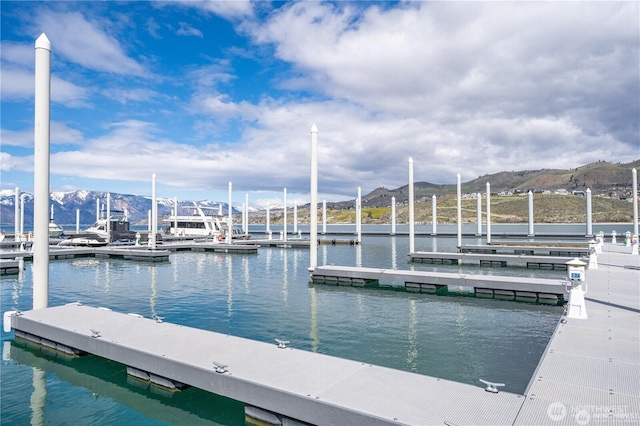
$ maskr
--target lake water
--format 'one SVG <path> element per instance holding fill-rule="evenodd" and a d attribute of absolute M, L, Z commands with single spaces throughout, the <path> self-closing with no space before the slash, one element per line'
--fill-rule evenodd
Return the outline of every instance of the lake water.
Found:
<path fill-rule="evenodd" d="M 309 284 L 309 249 L 260 248 L 259 254 L 173 253 L 168 263 L 157 264 L 86 258 L 50 262 L 50 306 L 76 301 L 93 306 L 105 306 L 117 311 L 162 316 L 165 321 L 276 344 L 276 338 L 289 340 L 292 347 L 481 386 L 480 378 L 508 384 L 503 390 L 523 394 L 563 310 L 559 307 L 460 297 L 446 297 L 387 290 L 315 285 Z M 192 388 L 174 394 L 127 379 L 125 366 L 92 356 L 72 359 L 15 341 L 12 333 L 2 333 L 1 405 L 2 424 L 205 424 L 245 425 L 243 404 Z M 553 278 L 564 278 L 565 271 L 530 270 L 523 268 L 485 268 L 471 266 L 408 264 L 409 242 L 407 236 L 364 236 L 361 245 L 320 245 L 318 251 L 318 264 L 340 265 Z M 1 277 L 1 311 L 32 308 L 32 263 L 19 275 Z M 423 236 L 416 239 L 416 250 L 455 251 L 456 238 Z M 481 244 L 480 238 L 464 238 L 463 244 Z"/>

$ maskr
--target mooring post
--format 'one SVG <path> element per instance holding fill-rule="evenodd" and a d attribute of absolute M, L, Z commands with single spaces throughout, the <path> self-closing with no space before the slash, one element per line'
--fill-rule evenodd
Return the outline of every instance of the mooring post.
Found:
<path fill-rule="evenodd" d="M 433 194 L 432 197 L 432 235 L 437 235 L 437 198 L 435 194 Z"/>
<path fill-rule="evenodd" d="M 111 243 L 111 230 L 110 209 L 110 194 L 111 193 L 107 192 L 106 199 L 106 216 L 105 229 L 107 233 L 107 243 Z"/>
<path fill-rule="evenodd" d="M 409 253 L 411 254 L 415 252 L 414 227 L 414 187 L 413 164 L 413 160 L 411 156 L 408 161 L 409 175 L 409 183 L 408 185 L 409 195 Z"/>
<path fill-rule="evenodd" d="M 488 181 L 486 184 L 486 219 L 487 223 L 486 227 L 487 239 L 487 244 L 491 244 L 491 214 L 490 205 L 491 203 L 490 198 L 491 200 L 490 184 Z"/>
<path fill-rule="evenodd" d="M 44 32 L 37 39 L 35 45 L 35 105 L 34 134 L 34 231 L 35 239 L 33 243 L 33 309 L 48 308 L 49 276 L 48 206 L 49 202 L 50 170 L 50 92 L 51 70 L 51 44 Z"/>
<path fill-rule="evenodd" d="M 284 201 L 283 199 L 284 204 L 283 209 L 283 241 L 287 242 L 287 190 L 285 186 L 283 193 L 284 195 Z"/>
<path fill-rule="evenodd" d="M 20 226 L 20 192 L 17 186 L 14 193 L 14 241 L 21 241 L 21 232 L 19 228 Z"/>
<path fill-rule="evenodd" d="M 633 208 L 633 234 L 637 237 L 639 234 L 638 211 L 638 192 L 637 175 L 637 171 L 634 167 L 632 170 L 632 176 Z"/>
<path fill-rule="evenodd" d="M 592 227 L 592 205 L 591 192 L 590 188 L 587 188 L 586 193 L 586 236 L 590 237 L 593 236 Z"/>
<path fill-rule="evenodd" d="M 270 206 L 268 203 L 266 207 L 265 227 L 265 231 L 268 235 L 271 232 L 270 227 Z"/>
<path fill-rule="evenodd" d="M 80 227 L 80 210 L 78 209 L 76 209 L 76 233 L 79 233 Z"/>
<path fill-rule="evenodd" d="M 482 201 L 481 203 L 482 196 L 480 192 L 477 192 L 476 195 L 477 207 L 477 227 L 476 236 L 482 236 Z"/>
<path fill-rule="evenodd" d="M 391 235 L 395 235 L 396 233 L 396 203 L 395 196 L 393 196 L 391 202 Z"/>
<path fill-rule="evenodd" d="M 362 216 L 362 196 L 361 187 L 358 187 L 357 191 L 356 214 L 356 221 L 357 241 L 359 245 L 361 242 L 361 238 Z"/>
<path fill-rule="evenodd" d="M 233 226 L 232 207 L 232 183 L 231 180 L 228 184 L 228 228 L 227 243 L 230 244 L 232 243 Z M 267 219 L 267 224 L 268 222 L 268 217 Z"/>
<path fill-rule="evenodd" d="M 326 221 L 327 210 L 326 199 L 323 199 L 322 210 L 322 216 L 323 220 L 322 227 L 322 233 L 323 235 L 326 234 L 327 220 Z"/>
<path fill-rule="evenodd" d="M 174 232 L 176 232 L 177 234 L 178 224 L 178 198 L 176 197 L 174 197 L 174 210 L 175 208 L 174 215 Z"/>
<path fill-rule="evenodd" d="M 151 236 L 150 234 L 151 245 L 150 246 L 152 250 L 156 250 L 156 244 L 157 222 L 157 210 L 156 187 L 156 175 L 154 172 L 152 175 L 152 194 L 151 217 Z"/>
<path fill-rule="evenodd" d="M 528 219 L 529 227 L 528 236 L 534 236 L 534 225 L 533 194 L 531 190 L 528 193 Z"/>
<path fill-rule="evenodd" d="M 244 227 L 245 236 L 248 236 L 249 234 L 248 226 L 249 222 L 249 197 L 248 193 L 245 193 L 245 209 L 244 224 L 243 229 Z"/>
<path fill-rule="evenodd" d="M 459 172 L 457 175 L 457 246 L 459 251 L 462 244 L 462 231 L 461 233 L 462 225 L 461 204 L 462 200 L 461 189 L 461 176 Z"/>
<path fill-rule="evenodd" d="M 310 187 L 310 260 L 309 271 L 313 272 L 317 266 L 317 190 L 317 173 L 318 175 L 317 165 L 318 161 L 317 156 L 317 140 L 318 128 L 314 123 L 311 128 L 311 142 Z M 323 233 L 325 232 L 326 222 L 326 201 L 323 201 Z"/>

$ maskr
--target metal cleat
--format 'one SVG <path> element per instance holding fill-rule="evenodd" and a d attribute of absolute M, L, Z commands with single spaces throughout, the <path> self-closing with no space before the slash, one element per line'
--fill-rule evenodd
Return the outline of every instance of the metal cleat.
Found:
<path fill-rule="evenodd" d="M 486 385 L 485 391 L 494 393 L 498 393 L 499 392 L 498 387 L 501 387 L 506 385 L 503 383 L 498 383 L 490 382 L 482 379 L 478 379 Z"/>
<path fill-rule="evenodd" d="M 286 345 L 290 343 L 290 341 L 286 341 L 278 339 L 275 339 L 275 340 L 278 344 L 278 348 L 284 349 L 288 347 Z"/>
<path fill-rule="evenodd" d="M 227 373 L 227 372 L 226 368 L 229 366 L 221 364 L 214 361 L 213 360 L 214 367 L 215 365 L 214 371 L 217 373 L 224 374 L 222 373 Z"/>
<path fill-rule="evenodd" d="M 91 333 L 92 333 L 91 337 L 93 338 L 97 338 L 102 337 L 99 330 L 97 330 L 91 329 Z"/>

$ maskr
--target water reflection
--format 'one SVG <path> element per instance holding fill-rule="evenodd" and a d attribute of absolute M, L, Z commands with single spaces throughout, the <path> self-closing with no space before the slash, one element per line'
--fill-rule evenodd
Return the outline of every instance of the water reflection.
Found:
<path fill-rule="evenodd" d="M 45 371 L 42 370 L 36 367 L 32 367 L 32 381 L 33 391 L 31 395 L 30 402 L 31 413 L 30 424 L 34 426 L 44 425 L 45 421 L 44 410 L 47 396 L 47 390 L 45 376 Z"/>
<path fill-rule="evenodd" d="M 408 340 L 409 344 L 407 352 L 407 365 L 409 366 L 411 371 L 417 371 L 418 346 L 417 345 L 418 338 L 417 337 L 417 312 L 416 301 L 412 297 L 409 301 L 409 310 L 408 333 Z"/>

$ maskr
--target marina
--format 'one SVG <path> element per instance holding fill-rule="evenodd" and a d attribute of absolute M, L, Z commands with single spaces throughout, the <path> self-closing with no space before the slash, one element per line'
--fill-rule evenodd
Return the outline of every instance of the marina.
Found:
<path fill-rule="evenodd" d="M 365 362 L 349 361 L 298 350 L 294 347 L 279 348 L 274 338 L 271 343 L 259 342 L 182 326 L 157 319 L 93 308 L 76 303 L 23 313 L 13 317 L 12 324 L 21 338 L 33 342 L 47 335 L 45 345 L 63 344 L 63 351 L 74 348 L 108 357 L 135 368 L 133 375 L 146 374 L 160 376 L 155 381 L 165 387 L 174 383 L 191 385 L 247 403 L 245 412 L 260 418 L 282 419 L 288 417 L 312 424 L 336 423 L 401 424 L 549 424 L 552 419 L 548 410 L 550 406 L 565 407 L 565 415 L 559 424 L 573 424 L 577 414 L 597 415 L 590 407 L 618 407 L 608 418 L 627 420 L 640 413 L 640 399 L 638 339 L 640 282 L 638 278 L 639 256 L 630 256 L 628 247 L 604 246 L 600 268 L 587 271 L 589 290 L 587 301 L 588 320 L 564 319 L 559 321 L 526 391 L 521 394 L 501 390 L 498 394 L 483 391 L 483 387 L 376 367 Z M 159 333 L 178 345 L 168 345 L 152 337 Z M 593 353 L 594 339 L 601 339 L 602 353 Z M 585 331 L 600 330 L 596 336 L 585 337 Z M 253 362 L 253 353 L 265 362 L 257 365 Z M 423 389 L 420 393 L 407 393 L 407 389 Z M 308 381 L 293 379 L 308 376 Z M 179 344 L 184 338 L 191 343 Z M 224 371 L 215 371 L 221 364 Z M 270 389 L 265 395 L 263 387 Z"/>

